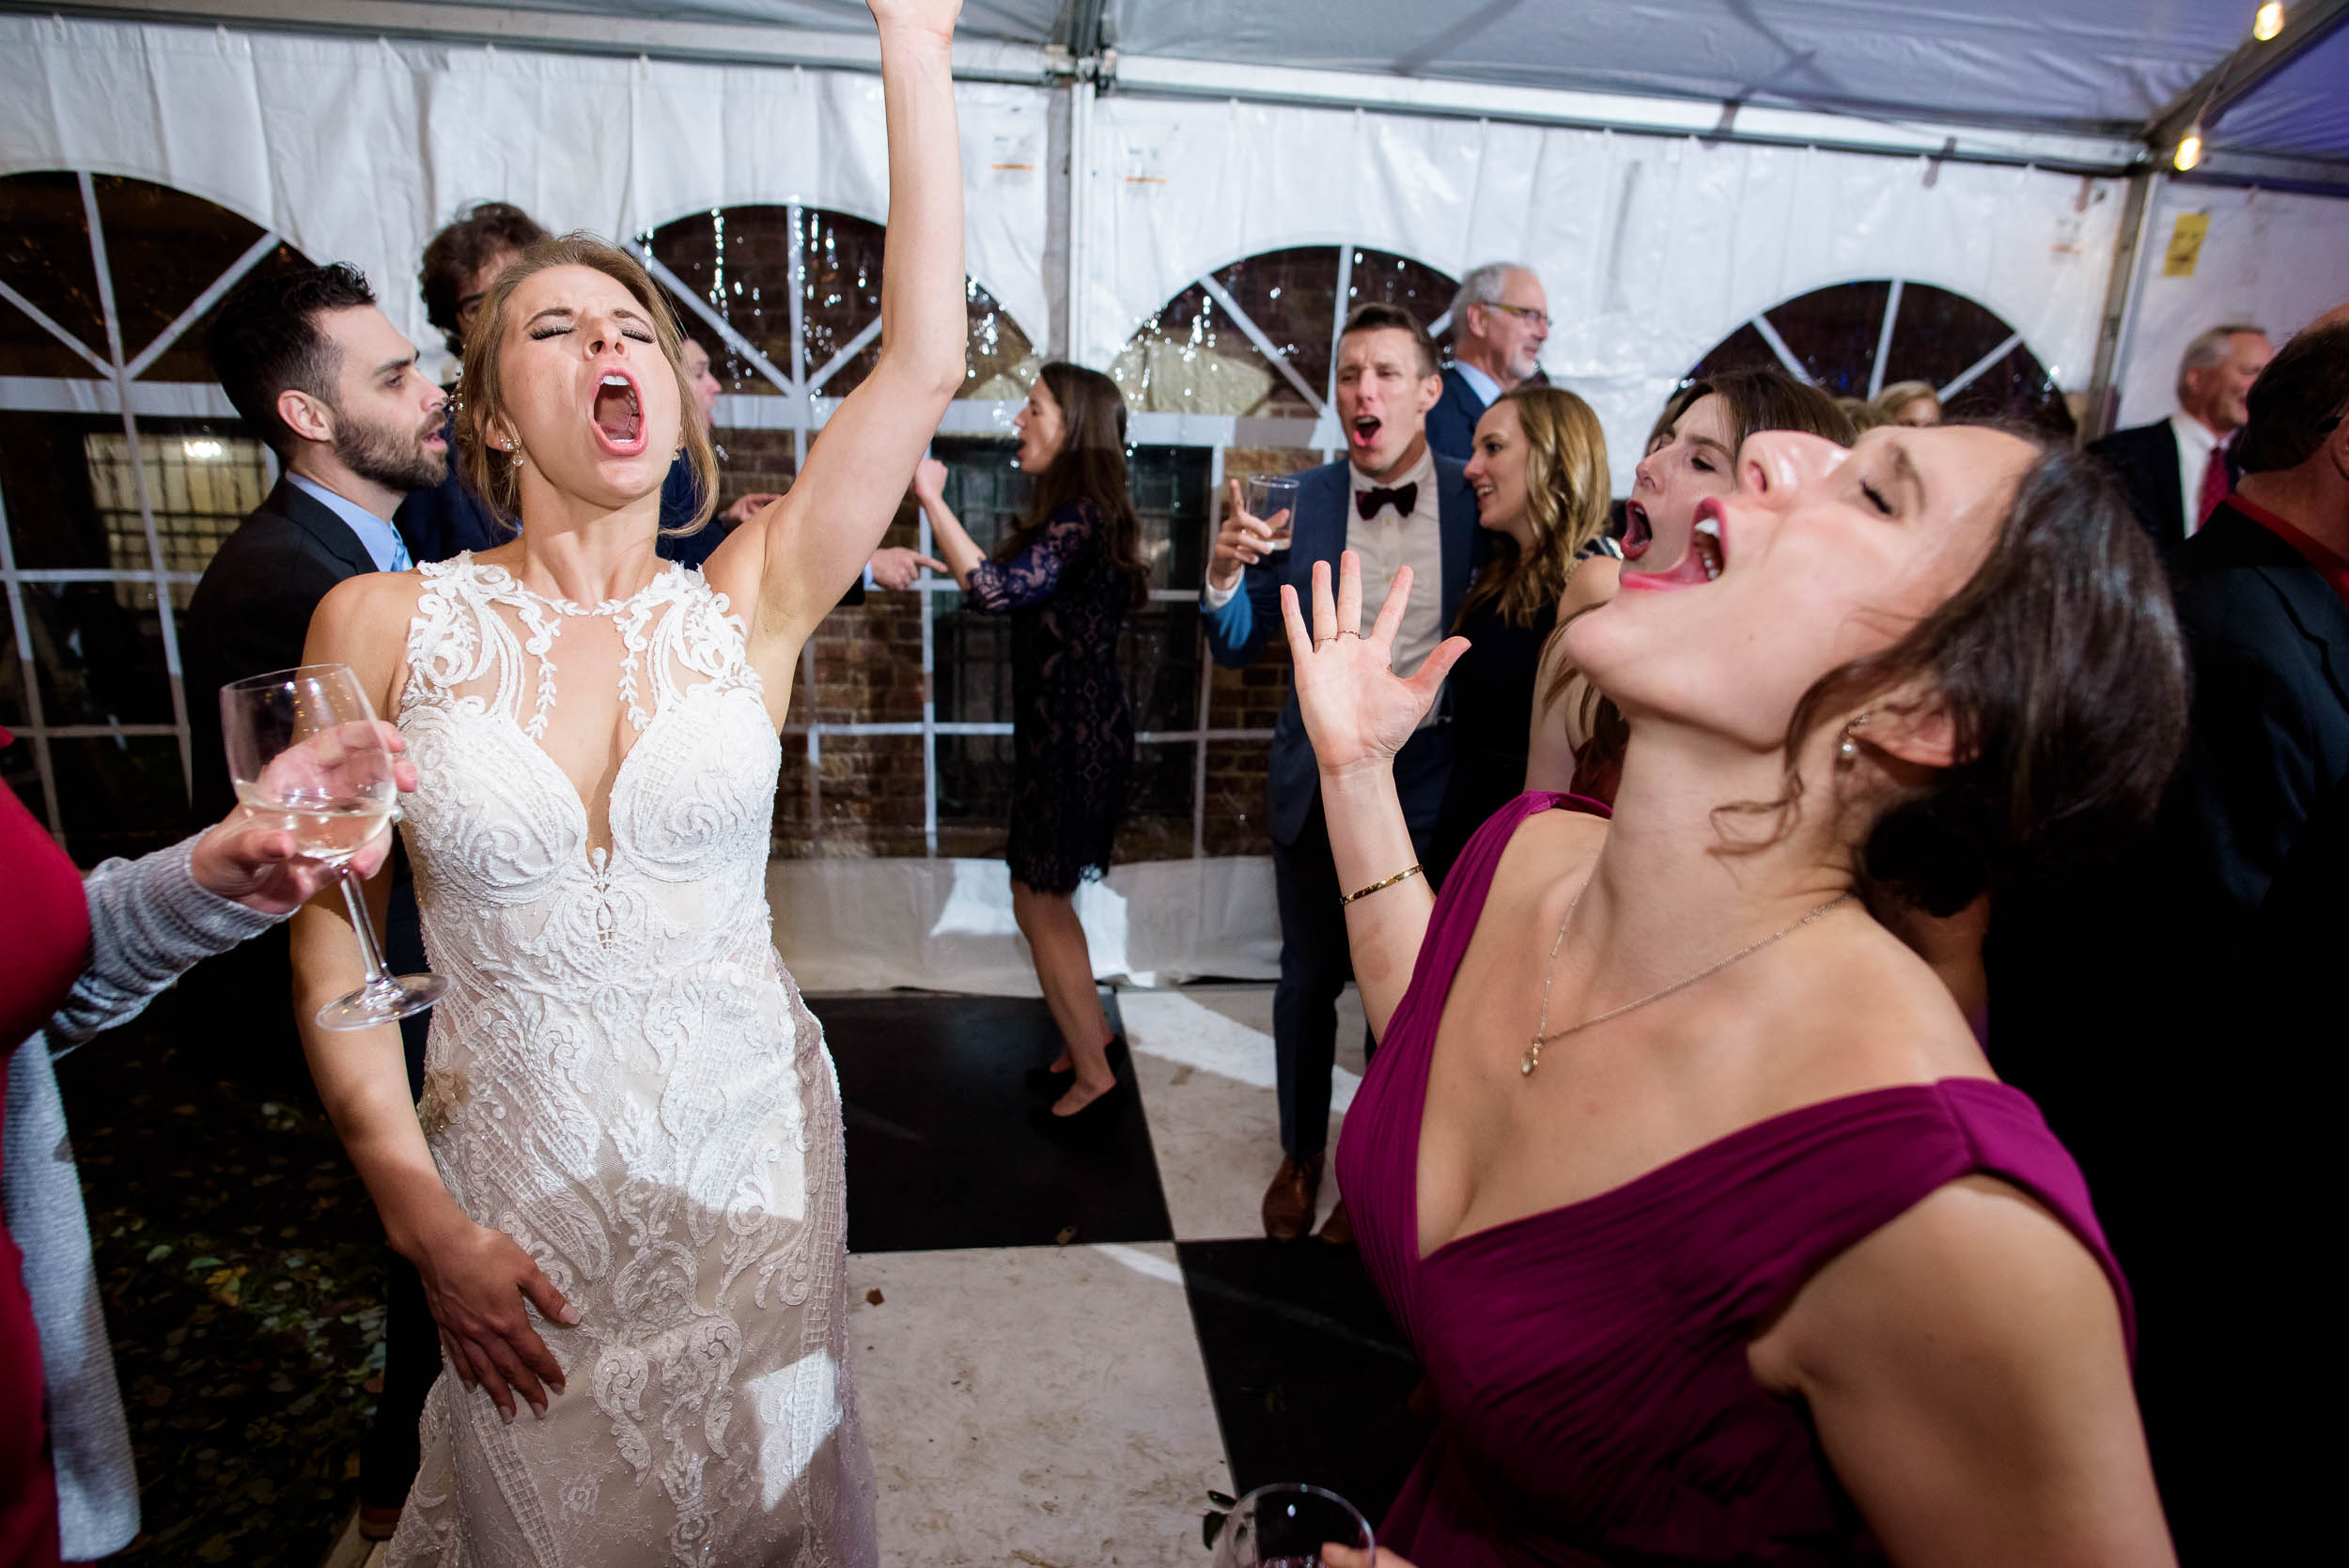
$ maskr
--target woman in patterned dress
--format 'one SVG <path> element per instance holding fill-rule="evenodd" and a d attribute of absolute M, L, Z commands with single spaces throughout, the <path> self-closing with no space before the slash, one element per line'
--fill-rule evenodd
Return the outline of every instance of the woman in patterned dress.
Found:
<path fill-rule="evenodd" d="M 949 48 L 958 0 L 874 0 L 892 184 L 880 361 L 829 422 L 788 494 L 724 538 L 700 572 L 657 556 L 661 483 L 677 453 L 689 454 L 705 498 L 715 494 L 709 436 L 691 408 L 677 324 L 640 264 L 585 235 L 541 241 L 497 279 L 469 332 L 458 442 L 473 488 L 522 530 L 511 543 L 412 572 L 352 578 L 320 603 L 307 658 L 348 664 L 400 724 L 424 780 L 403 822 L 432 967 L 451 984 L 433 1015 L 422 1105 L 410 1104 L 397 1030 L 304 1034 L 320 1094 L 399 1250 L 417 1265 L 447 1356 L 422 1421 L 423 1464 L 389 1550 L 390 1562 L 573 1568 L 877 1563 L 872 1472 L 857 1421 L 846 1342 L 844 1157 L 838 1090 L 820 1032 L 774 951 L 764 892 L 781 728 L 801 644 L 863 567 L 964 371 L 961 179 Z M 353 985 L 359 951 L 339 909 L 313 904 L 295 918 L 299 1016 Z"/>
<path fill-rule="evenodd" d="M 1072 902 L 1080 882 L 1106 872 L 1126 797 L 1133 749 L 1131 717 L 1115 654 L 1127 610 L 1147 600 L 1125 455 L 1126 406 L 1113 381 L 1101 373 L 1057 361 L 1043 366 L 1015 424 L 1020 432 L 1018 464 L 1036 479 L 1029 510 L 990 559 L 942 501 L 944 465 L 929 459 L 917 469 L 914 489 L 931 523 L 936 550 L 965 591 L 968 609 L 1013 615 L 1015 767 L 1008 851 L 1015 913 L 1064 1044 L 1055 1060 L 1030 1078 L 1057 1099 L 1036 1118 L 1047 1132 L 1066 1131 L 1088 1108 L 1099 1106 L 1091 1121 L 1112 1113 L 1108 1096 L 1119 1084 L 1107 1057 L 1112 1039 L 1098 998 L 1086 939 Z"/>

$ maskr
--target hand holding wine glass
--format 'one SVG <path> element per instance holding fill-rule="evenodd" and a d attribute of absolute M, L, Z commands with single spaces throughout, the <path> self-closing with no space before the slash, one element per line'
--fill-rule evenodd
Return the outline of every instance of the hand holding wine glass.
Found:
<path fill-rule="evenodd" d="M 338 874 L 335 863 L 307 855 L 294 833 L 241 805 L 200 839 L 191 856 L 191 871 L 198 884 L 217 895 L 267 914 L 284 914 L 303 906 Z M 418 782 L 413 765 L 400 755 L 406 743 L 394 725 L 373 721 L 377 743 L 393 755 L 394 783 L 400 792 L 412 791 Z M 381 831 L 346 862 L 352 875 L 362 880 L 375 874 L 392 851 L 390 832 Z M 347 744 L 338 735 L 316 737 L 321 745 L 342 750 Z M 298 758 L 290 766 L 318 767 L 316 760 Z"/>
<path fill-rule="evenodd" d="M 328 1029 L 356 1030 L 394 1021 L 432 1005 L 446 983 L 429 974 L 392 977 L 385 967 L 352 863 L 366 852 L 370 867 L 382 863 L 372 846 L 384 833 L 400 783 L 397 753 L 352 671 L 343 664 L 320 664 L 271 673 L 228 685 L 221 692 L 225 748 L 241 811 L 273 848 L 289 840 L 293 854 L 334 871 L 366 965 L 367 984 L 320 1009 L 317 1021 Z"/>

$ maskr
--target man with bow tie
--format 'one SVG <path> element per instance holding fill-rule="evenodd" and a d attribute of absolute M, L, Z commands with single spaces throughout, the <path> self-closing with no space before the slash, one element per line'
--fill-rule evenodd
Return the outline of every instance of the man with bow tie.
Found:
<path fill-rule="evenodd" d="M 1434 346 L 1423 323 L 1401 307 L 1374 301 L 1354 309 L 1340 338 L 1335 408 L 1348 457 L 1301 474 L 1294 516 L 1256 519 L 1245 511 L 1234 482 L 1201 598 L 1210 652 L 1220 664 L 1244 666 L 1282 632 L 1279 587 L 1290 583 L 1309 601 L 1313 565 L 1327 562 L 1334 578 L 1342 551 L 1360 556 L 1365 610 L 1375 613 L 1401 567 L 1411 567 L 1415 586 L 1393 648 L 1393 667 L 1408 677 L 1443 639 L 1472 577 L 1481 542 L 1475 503 L 1459 462 L 1429 450 L 1424 421 L 1444 390 Z M 1293 690 L 1276 722 L 1268 766 L 1269 819 L 1283 942 L 1274 1014 L 1283 1159 L 1262 1206 L 1268 1236 L 1294 1240 L 1313 1226 L 1326 1147 L 1336 1032 L 1335 1001 L 1352 972 L 1341 897 L 1320 801 L 1315 762 Z M 1447 702 L 1439 702 L 1395 760 L 1395 779 L 1415 845 L 1423 860 L 1452 766 Z M 1342 1197 L 1320 1234 L 1330 1242 L 1352 1241 Z"/>

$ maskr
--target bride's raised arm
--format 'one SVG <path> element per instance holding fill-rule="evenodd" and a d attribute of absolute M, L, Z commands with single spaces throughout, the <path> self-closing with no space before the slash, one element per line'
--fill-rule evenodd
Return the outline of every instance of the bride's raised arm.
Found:
<path fill-rule="evenodd" d="M 861 573 L 905 496 L 914 467 L 963 379 L 967 339 L 961 172 L 949 44 L 961 0 L 867 0 L 879 26 L 890 178 L 890 202 L 881 295 L 882 349 L 873 371 L 831 417 L 787 495 L 725 541 L 712 556 L 707 575 L 739 606 L 750 607 L 750 657 L 775 693 L 786 691 L 799 647 Z"/>

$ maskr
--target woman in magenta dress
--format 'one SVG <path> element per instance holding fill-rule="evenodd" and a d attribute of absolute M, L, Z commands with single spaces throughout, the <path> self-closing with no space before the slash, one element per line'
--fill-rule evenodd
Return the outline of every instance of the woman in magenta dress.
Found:
<path fill-rule="evenodd" d="M 2077 458 L 1988 428 L 1871 431 L 1855 449 L 1782 431 L 1744 443 L 1735 491 L 1699 508 L 1703 572 L 1624 576 L 1622 592 L 1568 628 L 1569 656 L 1625 713 L 1631 732 L 1611 821 L 1565 796 L 1527 795 L 1472 840 L 1438 903 L 1418 877 L 1388 765 L 1461 649 L 1455 638 L 1407 683 L 1386 664 L 1407 580 L 1365 636 L 1353 563 L 1286 618 L 1328 813 L 1365 1006 L 1384 1043 L 1348 1116 L 1338 1157 L 1366 1265 L 1423 1360 L 1441 1414 L 1438 1433 L 1380 1529 L 1379 1568 L 1673 1563 L 2163 1563 L 2172 1560 L 2130 1387 L 2131 1305 L 2075 1166 L 2025 1096 L 1999 1083 L 1945 986 L 1868 909 L 1879 898 L 1946 911 L 2075 835 L 2150 815 L 2184 738 L 2183 665 L 2157 560 L 2103 481 Z"/>

